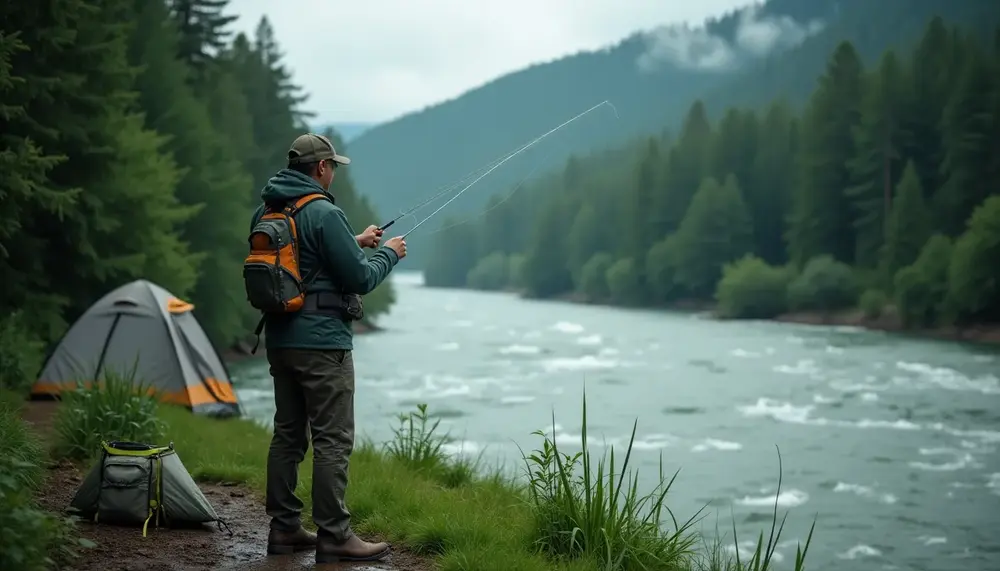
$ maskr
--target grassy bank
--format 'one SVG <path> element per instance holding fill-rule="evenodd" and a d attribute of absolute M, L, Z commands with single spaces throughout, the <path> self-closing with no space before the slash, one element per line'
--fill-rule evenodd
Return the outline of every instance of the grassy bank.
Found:
<path fill-rule="evenodd" d="M 661 485 L 647 494 L 639 492 L 637 476 L 629 465 L 631 449 L 612 451 L 609 457 L 596 458 L 587 450 L 567 455 L 546 433 L 538 432 L 538 448 L 523 454 L 526 478 L 508 479 L 495 472 L 480 470 L 471 461 L 444 456 L 442 446 L 447 440 L 421 406 L 413 413 L 402 415 L 393 439 L 383 444 L 359 442 L 352 458 L 347 501 L 358 533 L 379 535 L 412 552 L 428 556 L 441 570 L 559 570 L 568 571 L 654 569 L 723 571 L 770 568 L 770 555 L 782 532 L 783 520 L 774 508 L 775 525 L 761 531 L 758 551 L 751 561 L 739 561 L 718 541 L 703 541 L 693 527 L 697 520 L 675 520 L 664 502 L 673 480 L 661 473 Z M 68 395 L 55 416 L 50 453 L 89 464 L 100 437 L 159 442 L 172 441 L 186 467 L 198 481 L 242 483 L 263 499 L 270 430 L 248 420 L 218 420 L 193 415 L 185 409 L 153 403 L 150 398 L 121 390 L 128 379 L 110 379 L 106 387 Z M 311 476 L 311 454 L 301 468 L 298 495 L 304 500 L 309 527 Z M 7 438 L 8 445 L 38 457 L 37 445 Z M 41 540 L 20 535 L 13 536 L 27 545 L 46 545 L 48 535 L 40 534 Z M 800 569 L 812 535 L 811 531 L 794 569 Z M 4 422 L 14 427 L 21 423 L 5 409 Z M 584 400 L 582 442 L 586 442 L 586 404 Z M 101 426 L 116 427 L 112 433 L 98 434 Z"/>
<path fill-rule="evenodd" d="M 406 415 L 393 441 L 378 446 L 370 442 L 360 443 L 352 457 L 348 503 L 358 532 L 377 534 L 419 553 L 432 556 L 443 570 L 499 570 L 696 569 L 701 570 L 764 569 L 768 567 L 768 531 L 764 529 L 761 546 L 753 562 L 736 561 L 720 543 L 705 544 L 690 527 L 694 522 L 672 522 L 664 501 L 671 479 L 646 496 L 638 492 L 634 474 L 623 476 L 622 451 L 606 459 L 593 459 L 588 451 L 577 456 L 567 455 L 541 432 L 539 449 L 525 453 L 525 461 L 533 476 L 526 484 L 495 475 L 476 475 L 475 467 L 466 461 L 446 458 L 439 450 L 445 439 L 427 419 L 425 409 Z M 161 409 L 160 415 L 186 466 L 198 480 L 245 482 L 259 494 L 263 494 L 269 431 L 248 421 L 219 421 L 198 417 L 173 407 Z M 300 472 L 299 496 L 310 510 L 309 491 L 311 487 L 311 462 L 308 457 Z M 662 531 L 656 520 L 668 522 L 669 531 Z M 781 529 L 775 528 L 773 546 Z"/>

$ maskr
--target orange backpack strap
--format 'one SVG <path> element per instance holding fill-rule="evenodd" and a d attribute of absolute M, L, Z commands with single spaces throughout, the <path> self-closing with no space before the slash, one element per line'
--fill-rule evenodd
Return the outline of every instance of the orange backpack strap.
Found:
<path fill-rule="evenodd" d="M 325 194 L 319 193 L 314 193 L 312 194 L 305 195 L 297 199 L 294 203 L 287 205 L 284 209 L 285 214 L 289 216 L 293 216 L 299 212 L 303 208 L 310 203 L 320 199 L 330 200 L 330 197 Z"/>

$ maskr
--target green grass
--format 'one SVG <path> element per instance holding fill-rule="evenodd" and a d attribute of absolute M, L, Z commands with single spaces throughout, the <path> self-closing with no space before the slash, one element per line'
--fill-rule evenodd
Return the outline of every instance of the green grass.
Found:
<path fill-rule="evenodd" d="M 158 403 L 155 392 L 150 385 L 135 382 L 135 366 L 133 369 L 122 374 L 108 370 L 100 383 L 87 386 L 80 384 L 73 390 L 63 392 L 60 405 L 54 421 L 54 428 L 57 436 L 53 452 L 57 457 L 75 460 L 93 460 L 99 452 L 101 440 L 110 440 L 151 442 L 161 440 L 166 427 L 156 414 Z"/>
<path fill-rule="evenodd" d="M 763 571 L 772 567 L 771 555 L 783 529 L 784 519 L 779 524 L 776 505 L 773 525 L 766 541 L 763 529 L 751 561 L 742 561 L 726 552 L 722 541 L 707 542 L 693 530 L 694 518 L 677 522 L 664 503 L 673 480 L 662 477 L 660 487 L 640 495 L 636 475 L 627 473 L 634 431 L 621 466 L 616 466 L 616 451 L 595 461 L 585 446 L 580 454 L 565 455 L 544 432 L 540 448 L 524 456 L 527 477 L 518 482 L 497 474 L 476 475 L 477 462 L 447 458 L 441 451 L 449 436 L 437 433 L 437 422 L 428 425 L 426 406 L 403 416 L 392 440 L 381 447 L 361 441 L 351 458 L 347 502 L 356 532 L 378 534 L 413 551 L 433 557 L 442 570 L 563 570 L 634 570 Z M 265 487 L 265 467 L 271 432 L 246 420 L 220 420 L 195 416 L 178 407 L 161 407 L 158 414 L 167 424 L 166 438 L 173 441 L 182 461 L 196 479 L 247 483 L 261 498 Z M 306 523 L 310 525 L 311 453 L 301 466 L 297 493 L 304 502 Z M 803 557 L 812 539 L 812 528 L 793 568 L 804 569 Z M 586 404 L 584 400 L 584 431 L 581 443 L 586 443 Z"/>
<path fill-rule="evenodd" d="M 75 537 L 73 519 L 60 517 L 42 510 L 35 501 L 35 496 L 42 484 L 42 463 L 47 459 L 44 449 L 36 435 L 29 430 L 19 413 L 20 404 L 8 392 L 0 391 L 0 569 L 15 569 L 30 571 L 50 569 L 55 563 L 70 560 L 75 556 L 77 547 L 93 546 L 91 542 Z"/>

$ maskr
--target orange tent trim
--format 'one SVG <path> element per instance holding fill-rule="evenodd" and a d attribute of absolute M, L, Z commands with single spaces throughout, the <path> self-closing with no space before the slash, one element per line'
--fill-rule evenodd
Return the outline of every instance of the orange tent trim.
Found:
<path fill-rule="evenodd" d="M 207 378 L 204 383 L 211 387 L 212 392 L 203 384 L 188 387 L 179 391 L 158 392 L 151 388 L 146 391 L 148 395 L 158 395 L 161 402 L 189 407 L 211 404 L 221 402 L 229 404 L 237 404 L 237 399 L 230 383 L 222 382 L 214 378 Z M 40 381 L 33 387 L 32 394 L 39 395 L 43 394 L 57 396 L 64 391 L 73 391 L 77 386 L 76 382 L 55 383 Z M 93 381 L 87 381 L 81 384 L 87 388 L 93 387 Z M 218 395 L 218 400 L 213 394 Z"/>
<path fill-rule="evenodd" d="M 168 300 L 167 307 L 168 311 L 172 314 L 178 314 L 188 312 L 194 310 L 194 305 L 174 297 L 173 297 Z"/>

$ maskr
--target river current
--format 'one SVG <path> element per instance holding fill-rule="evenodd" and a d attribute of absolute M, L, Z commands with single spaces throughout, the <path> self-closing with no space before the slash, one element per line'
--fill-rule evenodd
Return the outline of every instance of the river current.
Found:
<path fill-rule="evenodd" d="M 536 430 L 555 430 L 556 442 L 567 449 L 581 444 L 581 402 L 586 389 L 590 447 L 596 455 L 612 444 L 619 462 L 635 421 L 639 421 L 631 461 L 647 490 L 656 483 L 661 455 L 667 477 L 680 470 L 667 501 L 680 520 L 705 507 L 698 527 L 711 534 L 718 528 L 731 547 L 734 517 L 743 552 L 750 548 L 761 528 L 768 534 L 774 502 L 788 516 L 777 554 L 779 568 L 792 568 L 797 541 L 804 541 L 814 517 L 818 522 L 807 560 L 811 569 L 966 571 L 1000 570 L 1000 353 L 994 349 L 849 328 L 794 325 L 769 322 L 720 322 L 696 314 L 625 309 L 521 299 L 511 294 L 425 288 L 419 273 L 396 272 L 397 304 L 378 321 L 385 331 L 355 337 L 357 430 L 382 442 L 396 425 L 396 415 L 424 401 L 456 440 L 449 448 L 456 454 L 482 455 L 483 462 L 523 470 L 520 453 L 541 446 Z M 273 413 L 272 383 L 263 358 L 232 364 L 237 391 L 249 415 L 268 425 Z M 778 447 L 783 463 L 782 490 L 777 495 Z"/>

